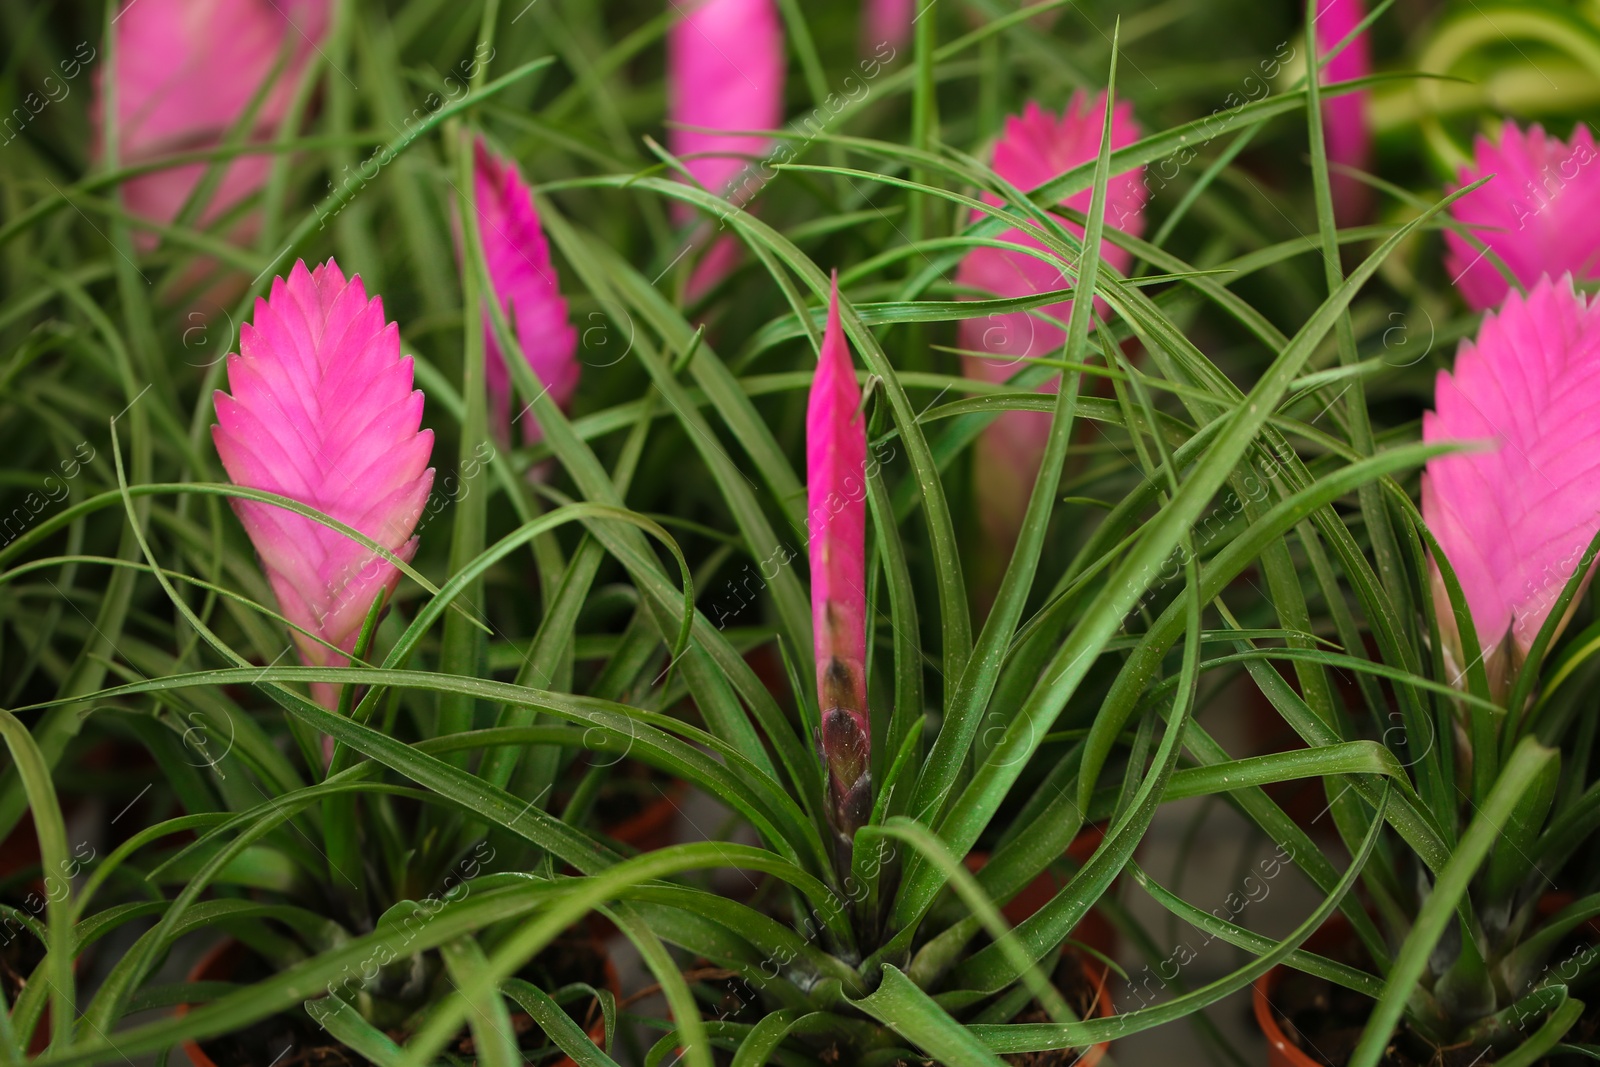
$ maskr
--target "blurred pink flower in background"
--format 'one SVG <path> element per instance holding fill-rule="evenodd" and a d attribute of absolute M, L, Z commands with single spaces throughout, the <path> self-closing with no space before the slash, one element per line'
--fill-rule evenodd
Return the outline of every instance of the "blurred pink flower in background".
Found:
<path fill-rule="evenodd" d="M 863 43 L 866 51 L 875 48 L 885 42 L 896 49 L 903 47 L 910 38 L 919 0 L 866 0 L 863 10 Z"/>
<path fill-rule="evenodd" d="M 348 280 L 332 260 L 310 271 L 299 261 L 287 280 L 275 278 L 269 298 L 256 301 L 254 321 L 241 327 L 239 353 L 227 358 L 229 394 L 217 390 L 213 439 L 226 472 L 234 484 L 291 497 L 356 529 L 405 561 L 416 552 L 415 529 L 432 486 L 432 431 L 420 429 L 424 398 L 413 386 L 412 360 L 401 356 L 397 325 L 385 322 L 381 298 L 369 299 L 359 276 Z M 235 499 L 232 504 L 256 549 L 285 618 L 349 654 L 372 604 L 393 591 L 401 574 L 394 564 L 347 536 L 282 507 Z M 349 659 L 295 631 L 294 640 L 304 663 L 314 666 L 344 666 Z M 339 685 L 313 682 L 313 697 L 326 708 L 337 709 Z"/>
<path fill-rule="evenodd" d="M 1325 100 L 1322 106 L 1327 161 L 1362 171 L 1371 169 L 1372 138 L 1366 112 L 1371 94 L 1366 90 Z M 1363 0 L 1324 0 L 1314 20 L 1319 57 L 1327 54 L 1367 17 Z M 1367 77 L 1373 72 L 1369 33 L 1363 32 L 1326 64 L 1319 83 L 1324 85 Z M 1371 199 L 1371 188 L 1348 174 L 1331 173 L 1331 183 L 1336 219 L 1341 226 L 1353 225 L 1367 214 Z"/>
<path fill-rule="evenodd" d="M 1458 577 L 1495 690 L 1502 694 L 1600 524 L 1600 306 L 1575 292 L 1569 278 L 1540 280 L 1526 297 L 1512 292 L 1498 311 L 1486 315 L 1476 339 L 1461 342 L 1453 373 L 1438 374 L 1435 411 L 1423 414 L 1423 441 L 1492 442 L 1493 449 L 1430 459 L 1422 479 L 1422 514 Z M 1464 671 L 1458 633 L 1437 575 L 1434 593 L 1454 675 Z"/>
<path fill-rule="evenodd" d="M 669 148 L 682 159 L 695 180 L 709 191 L 741 206 L 759 191 L 762 180 L 754 164 L 767 150 L 770 139 L 759 134 L 718 131 L 758 131 L 781 126 L 786 63 L 782 22 L 773 0 L 667 0 L 679 17 L 669 33 L 667 59 Z M 712 287 L 733 269 L 737 245 L 731 234 L 717 241 L 712 253 L 703 258 L 689 285 L 690 299 Z M 699 214 L 690 206 L 674 201 L 673 214 L 681 226 Z"/>
<path fill-rule="evenodd" d="M 808 521 L 817 688 L 821 718 L 820 745 L 829 771 L 832 823 L 843 836 L 850 837 L 871 813 L 870 740 L 865 674 L 867 649 L 866 637 L 865 546 L 867 453 L 864 419 L 854 365 L 840 325 L 837 279 L 835 274 L 825 335 L 809 397 L 806 421 Z"/>
<path fill-rule="evenodd" d="M 219 147 L 230 129 L 241 119 L 283 55 L 287 57 L 255 116 L 255 139 L 271 138 L 287 115 L 296 82 L 329 25 L 329 0 L 128 0 L 115 20 L 115 67 L 120 163 L 128 166 L 172 154 Z M 208 164 L 194 163 L 157 171 L 130 180 L 121 187 L 129 212 L 158 223 L 171 223 L 204 176 Z M 262 187 L 271 168 L 270 155 L 242 156 L 227 164 L 222 178 L 200 218 L 202 225 L 213 222 Z M 102 151 L 106 88 L 103 70 L 96 73 L 97 97 L 93 109 L 96 154 Z M 154 238 L 141 234 L 141 244 L 153 246 Z"/>
<path fill-rule="evenodd" d="M 1080 89 L 1059 116 L 1030 101 L 1021 116 L 1008 117 L 991 165 L 998 175 L 1026 193 L 1098 155 L 1106 104 L 1104 92 L 1091 101 Z M 975 446 L 979 516 L 992 547 L 1010 549 L 1018 532 L 1049 432 L 1051 417 L 1044 412 L 1007 412 L 988 427 Z M 961 321 L 960 340 L 967 376 L 1003 383 L 1024 368 L 1028 359 L 1059 357 L 1072 304 L 1068 299 L 1039 309 L 1062 326 L 1029 312 L 998 313 Z M 1061 268 L 1024 253 L 994 248 L 976 248 L 964 258 L 957 272 L 957 284 L 1001 297 L 1018 297 L 1071 287 Z M 1113 175 L 1109 182 L 1105 225 L 1137 236 L 1143 232 L 1142 211 L 1149 194 L 1140 168 Z M 1112 147 L 1119 150 L 1141 137 L 1130 103 L 1118 102 L 1112 114 Z M 1120 273 L 1129 269 L 1131 254 L 1104 240 L 1100 256 Z M 1045 249 L 1036 235 L 1014 227 L 999 236 L 1003 241 Z M 1063 201 L 1064 206 L 1086 213 L 1093 193 L 1087 188 Z M 982 199 L 998 207 L 1004 201 L 987 192 Z M 1058 375 L 1040 389 L 1051 392 L 1059 386 Z M 1073 222 L 1063 223 L 1081 237 L 1084 229 Z"/>
<path fill-rule="evenodd" d="M 477 226 L 493 291 L 535 376 L 558 405 L 565 406 L 577 388 L 581 368 L 576 357 L 578 335 L 569 318 L 567 303 L 562 297 L 547 242 L 530 191 L 513 163 L 492 153 L 480 137 L 475 146 L 474 169 Z M 501 447 L 509 446 L 513 389 L 506 358 L 495 337 L 492 322 L 486 308 L 484 318 L 486 342 L 486 382 L 489 394 L 491 426 Z M 525 440 L 531 444 L 541 438 L 538 421 L 530 406 L 519 418 Z"/>
<path fill-rule="evenodd" d="M 1524 132 L 1509 120 L 1502 125 L 1498 147 L 1481 134 L 1475 141 L 1475 165 L 1462 167 L 1459 188 L 1492 173 L 1494 179 L 1450 206 L 1451 217 L 1472 229 L 1476 237 L 1490 247 L 1525 287 L 1531 287 L 1542 275 L 1557 276 L 1567 272 L 1584 281 L 1600 279 L 1600 169 L 1594 166 L 1597 156 L 1593 135 L 1586 126 L 1578 125 L 1569 143 L 1547 134 L 1538 123 Z M 1512 287 L 1488 256 L 1458 233 L 1446 231 L 1446 268 L 1464 299 L 1475 310 L 1497 306 Z"/>

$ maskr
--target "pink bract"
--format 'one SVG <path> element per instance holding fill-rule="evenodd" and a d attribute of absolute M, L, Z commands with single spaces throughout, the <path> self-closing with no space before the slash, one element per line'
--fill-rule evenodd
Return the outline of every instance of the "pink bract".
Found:
<path fill-rule="evenodd" d="M 866 653 L 865 543 L 867 451 L 859 385 L 840 323 L 837 282 L 835 277 L 824 339 L 810 393 L 807 414 L 807 488 L 813 619 L 822 752 L 829 767 L 834 824 L 844 834 L 865 821 L 870 800 L 870 776 L 867 771 L 870 742 L 865 681 Z"/>
<path fill-rule="evenodd" d="M 492 153 L 480 138 L 476 145 L 474 178 L 478 229 L 493 291 L 534 374 L 558 405 L 566 406 L 576 389 L 581 369 L 576 356 L 578 334 L 570 319 L 530 190 L 513 163 Z M 492 427 L 501 446 L 509 445 L 513 391 L 506 358 L 496 339 L 490 317 L 485 312 L 486 374 Z M 521 423 L 525 440 L 531 443 L 541 438 L 537 419 L 530 407 L 515 420 Z"/>
<path fill-rule="evenodd" d="M 213 438 L 225 470 L 235 484 L 292 498 L 352 527 L 404 561 L 417 549 L 414 532 L 432 486 L 432 431 L 420 429 L 424 398 L 413 386 L 412 360 L 400 355 L 398 327 L 385 321 L 381 298 L 369 299 L 359 276 L 348 280 L 332 260 L 311 271 L 298 262 L 287 279 L 275 278 L 269 298 L 257 300 L 253 321 L 241 327 L 239 352 L 227 360 L 229 394 L 217 391 Z M 393 563 L 347 536 L 280 506 L 236 499 L 233 506 L 253 543 L 285 618 L 349 654 L 373 602 L 392 591 L 401 575 Z M 348 658 L 296 632 L 293 637 L 305 664 L 342 667 Z M 338 685 L 314 682 L 313 694 L 324 707 L 337 708 Z"/>
<path fill-rule="evenodd" d="M 905 45 L 910 38 L 919 0 L 868 0 L 863 9 L 863 42 L 866 50 L 870 51 L 885 43 L 898 50 Z"/>
<path fill-rule="evenodd" d="M 130 0 L 115 19 L 117 112 L 121 163 L 134 164 L 174 153 L 217 147 L 243 115 L 283 55 L 287 58 L 256 114 L 255 133 L 262 140 L 274 135 L 286 116 L 298 78 L 327 30 L 330 14 L 329 0 Z M 204 175 L 207 164 L 194 163 L 152 172 L 126 182 L 121 190 L 131 213 L 162 224 L 173 221 Z M 261 188 L 271 168 L 270 155 L 243 156 L 229 163 L 200 220 L 206 225 Z M 96 72 L 97 98 L 91 112 L 96 129 L 94 150 L 100 151 L 105 89 L 103 70 Z"/>
<path fill-rule="evenodd" d="M 1440 372 L 1436 388 L 1436 410 L 1423 415 L 1423 439 L 1427 442 L 1460 441 L 1487 444 L 1490 449 L 1430 459 L 1422 481 L 1422 513 L 1458 578 L 1493 679 L 1503 679 L 1520 663 L 1600 524 L 1600 320 L 1600 306 L 1575 292 L 1568 277 L 1559 281 L 1541 280 L 1527 296 L 1511 293 L 1497 312 L 1487 314 L 1475 340 L 1462 341 L 1452 373 Z M 1442 623 L 1451 619 L 1436 581 Z M 1464 668 L 1457 648 L 1455 670 Z"/>
<path fill-rule="evenodd" d="M 1322 107 L 1326 153 L 1329 162 L 1364 171 L 1371 168 L 1372 137 L 1366 113 L 1371 92 L 1363 91 L 1325 100 Z M 1319 55 L 1326 55 L 1358 26 L 1366 16 L 1364 0 L 1324 0 L 1315 18 L 1315 31 Z M 1368 33 L 1362 32 L 1324 66 L 1320 84 L 1329 84 L 1359 79 L 1372 74 L 1371 44 Z M 1370 187 L 1350 175 L 1335 172 L 1330 176 L 1336 217 L 1341 225 L 1349 225 L 1364 216 L 1370 202 Z"/>
<path fill-rule="evenodd" d="M 998 175 L 1025 193 L 1098 156 L 1106 103 L 1104 92 L 1091 100 L 1079 90 L 1059 116 L 1029 102 L 1022 115 L 1009 117 L 994 153 L 993 168 Z M 1010 544 L 1019 526 L 1049 432 L 1050 416 L 1036 412 L 1009 412 L 994 421 L 977 444 L 979 516 L 993 544 Z M 1024 368 L 1027 360 L 1059 354 L 1072 304 L 1068 299 L 1030 312 L 997 313 L 961 322 L 960 343 L 967 355 L 963 363 L 968 376 L 1002 383 Z M 993 248 L 976 248 L 963 259 L 956 283 L 999 297 L 1017 297 L 1071 287 L 1060 266 L 1023 253 Z M 1137 236 L 1143 232 L 1142 212 L 1149 193 L 1140 168 L 1113 175 L 1109 182 L 1105 225 Z M 1130 103 L 1120 101 L 1112 111 L 1112 147 L 1116 150 L 1135 142 L 1141 134 Z M 1121 273 L 1129 267 L 1131 254 L 1107 240 L 1101 246 L 1102 259 Z M 1001 240 L 1044 250 L 1044 243 L 1033 233 L 1015 227 L 1000 235 Z M 1086 189 L 1064 200 L 1062 205 L 1086 213 L 1093 193 Z M 994 194 L 984 194 L 985 201 L 998 206 L 1004 202 Z M 1082 236 L 1082 226 L 1063 222 L 1072 232 Z M 1058 387 L 1058 377 L 1041 388 L 1047 391 Z"/>
<path fill-rule="evenodd" d="M 759 192 L 763 181 L 759 163 L 771 140 L 757 132 L 781 126 L 786 65 L 782 24 L 774 0 L 668 0 L 677 17 L 668 39 L 669 148 L 682 160 L 697 184 L 741 206 Z M 691 287 L 696 294 L 710 288 L 730 271 L 733 258 L 725 247 L 716 266 L 703 265 Z M 680 225 L 696 215 L 694 208 L 675 201 L 672 211 Z"/>
<path fill-rule="evenodd" d="M 1531 287 L 1541 276 L 1569 273 L 1586 282 L 1600 278 L 1600 169 L 1594 166 L 1597 156 L 1593 135 L 1586 126 L 1577 126 L 1569 143 L 1549 135 L 1536 123 L 1525 132 L 1509 121 L 1502 126 L 1498 146 L 1481 135 L 1475 141 L 1475 164 L 1461 168 L 1459 188 L 1492 173 L 1494 179 L 1451 205 L 1451 216 L 1465 225 L 1501 259 L 1524 287 Z M 1489 257 L 1460 235 L 1446 231 L 1446 268 L 1467 304 L 1480 311 L 1498 305 L 1512 287 Z"/>

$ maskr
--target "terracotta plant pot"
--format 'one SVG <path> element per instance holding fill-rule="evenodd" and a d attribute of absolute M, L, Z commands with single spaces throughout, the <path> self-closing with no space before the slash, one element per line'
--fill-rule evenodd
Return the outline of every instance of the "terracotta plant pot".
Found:
<path fill-rule="evenodd" d="M 643 852 L 654 851 L 674 843 L 675 825 L 681 810 L 682 801 L 688 791 L 688 783 L 674 778 L 666 787 L 662 795 L 634 815 L 613 826 L 606 827 L 603 832 L 614 839 L 629 845 Z"/>
<path fill-rule="evenodd" d="M 1276 967 L 1255 981 L 1253 988 L 1253 1007 L 1255 1019 L 1267 1042 L 1267 1067 L 1323 1067 L 1318 1062 L 1310 1057 L 1291 1041 L 1284 1031 L 1272 1006 L 1271 998 L 1282 975 L 1282 967 Z"/>
<path fill-rule="evenodd" d="M 1310 1057 L 1290 1039 L 1273 1004 L 1273 994 L 1289 969 L 1283 965 L 1278 965 L 1256 980 L 1252 992 L 1254 1016 L 1268 1043 L 1268 1067 L 1323 1067 L 1318 1061 Z M 1353 939 L 1353 929 L 1348 919 L 1336 912 L 1300 946 L 1313 953 L 1324 954 Z"/>
<path fill-rule="evenodd" d="M 191 969 L 186 978 L 189 982 L 209 981 L 225 981 L 232 977 L 233 971 L 243 954 L 242 944 L 230 938 L 219 942 L 210 948 Z M 218 1067 L 196 1041 L 185 1041 L 181 1047 L 194 1067 Z M 190 1006 L 186 1003 L 175 1007 L 174 1016 L 181 1018 L 187 1014 Z"/>
<path fill-rule="evenodd" d="M 1115 1007 L 1111 995 L 1108 980 L 1109 969 L 1097 960 L 1085 961 L 1085 966 L 1096 986 L 1095 1017 L 1102 1018 L 1111 1018 L 1115 1013 Z M 1097 1067 L 1110 1048 L 1110 1041 L 1096 1045 L 1085 1053 L 1081 1061 L 1082 1067 Z"/>
<path fill-rule="evenodd" d="M 1288 969 L 1281 964 L 1257 979 L 1253 987 L 1253 1012 L 1268 1044 L 1268 1067 L 1321 1067 L 1318 1061 L 1312 1058 L 1290 1039 L 1274 1006 L 1273 995 Z M 1302 947 L 1311 952 L 1324 954 L 1353 939 L 1353 928 L 1342 914 L 1336 913 L 1308 938 Z M 1573 895 L 1566 892 L 1553 892 L 1544 895 L 1538 902 L 1537 913 L 1542 919 L 1551 916 L 1572 902 Z M 1586 925 L 1592 935 L 1600 936 L 1600 920 Z"/>
<path fill-rule="evenodd" d="M 188 974 L 188 982 L 227 981 L 232 977 L 245 952 L 244 945 L 231 937 L 214 945 L 194 966 Z M 594 946 L 602 961 L 608 990 L 617 1001 L 621 1001 L 620 979 L 612 960 L 602 943 L 596 941 Z M 194 1067 L 218 1067 L 215 1061 L 195 1041 L 185 1041 L 181 1047 Z M 595 1005 L 596 1020 L 586 1031 L 592 1041 L 599 1047 L 605 1039 L 604 1016 Z M 537 1067 L 578 1067 L 571 1058 L 563 1056 L 560 1060 L 542 1060 Z M 173 1013 L 179 1018 L 187 1014 L 190 1005 L 180 1004 Z"/>

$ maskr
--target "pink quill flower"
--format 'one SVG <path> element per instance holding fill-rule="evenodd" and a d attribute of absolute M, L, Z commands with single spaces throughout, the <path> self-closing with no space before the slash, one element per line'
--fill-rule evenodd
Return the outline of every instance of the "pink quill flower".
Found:
<path fill-rule="evenodd" d="M 866 689 L 866 618 L 865 545 L 867 448 L 860 393 L 850 353 L 840 325 L 837 280 L 835 274 L 826 329 L 806 412 L 808 517 L 817 688 L 821 718 L 819 746 L 829 771 L 831 818 L 836 831 L 846 840 L 868 819 L 871 804 L 870 739 Z"/>
<path fill-rule="evenodd" d="M 1322 104 L 1325 144 L 1328 161 L 1363 171 L 1371 169 L 1372 137 L 1366 114 L 1371 92 L 1363 91 L 1326 100 Z M 1364 0 L 1325 0 L 1314 20 L 1319 56 L 1325 55 L 1356 28 L 1366 16 Z M 1320 84 L 1330 84 L 1358 79 L 1371 75 L 1373 67 L 1369 34 L 1363 31 L 1323 68 Z M 1340 224 L 1347 225 L 1365 216 L 1370 201 L 1371 188 L 1347 174 L 1333 173 L 1331 183 L 1336 217 Z"/>
<path fill-rule="evenodd" d="M 1107 99 L 1103 92 L 1092 101 L 1079 90 L 1059 117 L 1030 101 L 1022 115 L 1009 117 L 994 153 L 993 168 L 998 175 L 1025 192 L 1097 157 Z M 990 543 L 1008 546 L 1015 541 L 1049 433 L 1050 416 L 1040 412 L 1008 412 L 994 421 L 975 446 L 979 517 Z M 1059 355 L 1072 305 L 1068 299 L 1031 312 L 998 313 L 961 321 L 960 344 L 965 351 L 964 366 L 968 376 L 1002 383 L 1021 370 L 1026 360 Z M 964 258 L 957 272 L 957 284 L 1002 297 L 1017 297 L 1070 287 L 1071 281 L 1060 268 L 1023 253 L 993 248 L 976 248 Z M 1136 236 L 1143 232 L 1143 211 L 1149 192 L 1140 168 L 1110 177 L 1105 224 Z M 1119 101 L 1112 113 L 1112 145 L 1115 150 L 1135 142 L 1141 135 L 1130 104 Z M 1100 250 L 1103 260 L 1121 272 L 1129 269 L 1131 254 L 1106 240 Z M 1002 240 L 1043 250 L 1044 245 L 1030 227 L 1005 231 Z M 1082 212 L 1089 210 L 1092 192 L 1084 190 L 1063 201 L 1063 205 Z M 1041 391 L 1055 391 L 1060 379 L 1054 377 Z M 990 193 L 984 201 L 999 206 L 1004 201 Z M 1064 221 L 1081 238 L 1083 227 Z"/>
<path fill-rule="evenodd" d="M 398 326 L 386 322 L 380 297 L 369 299 L 359 276 L 348 280 L 332 260 L 310 271 L 299 261 L 287 279 L 275 278 L 269 298 L 256 301 L 254 321 L 241 327 L 239 352 L 227 358 L 230 395 L 218 390 L 213 440 L 230 479 L 237 485 L 277 493 L 308 505 L 356 529 L 403 560 L 411 559 L 418 543 L 413 534 L 432 486 L 432 430 L 420 430 L 424 398 L 413 386 L 412 360 L 400 355 Z M 394 564 L 342 534 L 291 511 L 261 502 L 234 500 L 234 508 L 253 543 L 285 617 L 349 654 L 372 604 L 395 589 L 400 573 Z M 344 666 L 349 659 L 295 632 L 301 660 L 312 666 Z M 337 708 L 339 685 L 313 682 L 313 697 L 330 710 Z"/>
<path fill-rule="evenodd" d="M 531 193 L 514 164 L 492 153 L 480 137 L 475 146 L 474 184 L 478 217 L 476 221 L 494 293 L 535 376 L 558 405 L 565 407 L 577 387 L 581 369 L 576 356 L 578 335 L 570 319 Z M 513 390 L 506 358 L 496 339 L 487 309 L 484 318 L 486 345 L 486 377 L 493 430 L 501 446 L 509 446 Z M 519 418 L 527 443 L 540 440 L 539 425 L 531 410 Z"/>
<path fill-rule="evenodd" d="M 701 186 L 742 206 L 759 191 L 763 181 L 751 164 L 766 152 L 770 139 L 759 134 L 723 131 L 755 131 L 777 128 L 782 123 L 786 57 L 781 19 L 773 0 L 668 0 L 681 16 L 671 29 L 668 42 L 669 146 Z M 712 287 L 730 272 L 737 257 L 731 236 L 718 241 L 690 280 L 691 297 Z M 690 206 L 675 201 L 672 211 L 681 225 L 696 214 Z"/>
<path fill-rule="evenodd" d="M 1575 292 L 1568 276 L 1558 281 L 1540 280 L 1525 298 L 1512 292 L 1498 311 L 1487 314 L 1476 339 L 1461 342 L 1453 374 L 1441 372 L 1436 384 L 1436 411 L 1423 415 L 1424 442 L 1469 441 L 1494 443 L 1492 450 L 1454 454 L 1429 460 L 1422 481 L 1422 514 L 1459 579 L 1493 686 L 1502 695 L 1600 525 L 1600 420 L 1600 305 Z M 1454 677 L 1464 670 L 1458 633 L 1436 572 L 1433 587 Z"/>
<path fill-rule="evenodd" d="M 918 4 L 917 0 L 867 0 L 863 13 L 863 36 L 865 48 L 872 49 L 885 43 L 897 50 L 905 45 L 910 38 Z"/>
<path fill-rule="evenodd" d="M 255 133 L 264 138 L 274 135 L 288 112 L 296 81 L 329 25 L 329 0 L 127 0 L 115 21 L 116 45 L 115 69 L 121 162 L 135 164 L 175 153 L 217 147 L 245 112 L 287 48 L 288 61 L 257 112 Z M 196 163 L 151 172 L 123 184 L 123 198 L 130 213 L 160 223 L 173 221 L 204 175 L 208 164 Z M 229 163 L 200 220 L 203 225 L 214 221 L 261 188 L 271 168 L 271 156 L 243 156 Z M 98 149 L 105 108 L 103 71 L 96 71 L 97 98 L 92 109 Z M 144 234 L 142 243 L 155 243 Z"/>
<path fill-rule="evenodd" d="M 1594 136 L 1586 126 L 1577 126 L 1569 143 L 1548 134 L 1536 123 L 1525 132 L 1509 121 L 1502 125 L 1498 147 L 1481 135 L 1475 141 L 1475 165 L 1462 167 L 1459 188 L 1493 173 L 1493 180 L 1454 203 L 1449 211 L 1495 253 L 1524 287 L 1532 286 L 1542 275 L 1558 276 L 1566 271 L 1587 282 L 1600 278 L 1600 170 L 1591 166 L 1597 158 Z M 1512 287 L 1488 256 L 1455 232 L 1446 231 L 1446 267 L 1466 303 L 1477 311 L 1497 306 Z"/>

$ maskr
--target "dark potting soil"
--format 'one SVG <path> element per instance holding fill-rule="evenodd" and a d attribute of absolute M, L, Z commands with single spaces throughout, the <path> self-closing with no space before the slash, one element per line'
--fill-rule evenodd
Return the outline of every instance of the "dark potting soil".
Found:
<path fill-rule="evenodd" d="M 333 1039 L 301 1009 L 267 1018 L 243 1030 L 201 1042 L 201 1049 L 220 1067 L 362 1067 L 370 1062 Z M 547 992 L 578 982 L 602 990 L 608 982 L 604 958 L 589 938 L 574 936 L 557 939 L 517 975 Z M 511 1018 L 521 1048 L 529 1065 L 555 1063 L 563 1057 L 528 1015 L 513 1010 Z M 242 984 L 266 978 L 270 973 L 260 959 L 246 953 L 230 980 Z M 580 1010 L 574 1017 L 586 1033 L 601 1017 L 598 1003 L 591 999 L 586 1004 L 568 1004 L 569 1011 Z M 448 1053 L 474 1063 L 475 1047 L 469 1030 L 465 1030 L 447 1049 Z M 391 1030 L 387 1035 L 401 1045 L 411 1035 Z"/>
<path fill-rule="evenodd" d="M 1356 1046 L 1373 1005 L 1372 999 L 1322 979 L 1293 970 L 1282 972 L 1270 1001 L 1280 1027 L 1290 1042 L 1324 1067 L 1343 1067 Z M 1412 1064 L 1414 1060 L 1407 1058 L 1396 1059 L 1400 1049 L 1392 1049 L 1383 1062 L 1387 1065 Z"/>
<path fill-rule="evenodd" d="M 1062 956 L 1052 977 L 1052 983 L 1081 1020 L 1099 1017 L 1105 1006 L 1098 999 L 1110 992 L 1094 980 L 1083 957 L 1074 952 L 1065 952 Z M 1077 1063 L 1084 1056 L 1083 1049 L 1064 1049 L 1002 1056 L 1003 1062 L 1021 1067 L 1064 1067 Z M 1054 1021 L 1038 1001 L 1034 999 L 1011 1021 L 1015 1023 L 1046 1023 Z"/>

